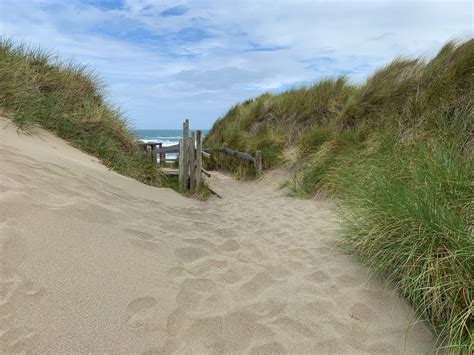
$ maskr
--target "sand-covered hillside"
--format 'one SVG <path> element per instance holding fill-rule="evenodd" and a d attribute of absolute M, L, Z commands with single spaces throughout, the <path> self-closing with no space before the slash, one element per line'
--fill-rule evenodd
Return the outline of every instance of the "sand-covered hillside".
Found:
<path fill-rule="evenodd" d="M 344 255 L 334 247 L 337 222 L 329 201 L 287 199 L 277 189 L 280 173 L 271 172 L 258 182 L 238 182 L 221 174 L 214 174 L 210 183 L 224 198 L 203 202 L 187 199 L 170 190 L 150 187 L 110 171 L 94 158 L 79 151 L 39 128 L 34 135 L 18 134 L 15 126 L 7 119 L 0 119 L 0 328 L 0 352 L 56 353 L 60 352 L 125 353 L 183 353 L 337 353 L 423 353 L 433 348 L 433 335 L 422 322 L 417 322 L 410 307 L 389 288 L 384 288 L 379 280 L 370 279 L 368 271 L 351 256 Z"/>

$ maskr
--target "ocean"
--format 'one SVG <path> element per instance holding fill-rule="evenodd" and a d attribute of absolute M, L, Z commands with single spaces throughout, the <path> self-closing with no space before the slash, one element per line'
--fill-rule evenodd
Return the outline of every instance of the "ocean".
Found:
<path fill-rule="evenodd" d="M 182 137 L 182 129 L 173 130 L 169 129 L 140 129 L 134 131 L 137 136 L 144 142 L 155 141 L 162 142 L 164 146 L 169 146 L 177 144 Z M 209 130 L 202 130 L 203 140 Z"/>

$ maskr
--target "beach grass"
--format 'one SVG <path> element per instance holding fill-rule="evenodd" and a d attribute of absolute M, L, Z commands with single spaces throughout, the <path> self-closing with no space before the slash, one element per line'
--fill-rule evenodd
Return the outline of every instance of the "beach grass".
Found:
<path fill-rule="evenodd" d="M 31 131 L 37 125 L 53 132 L 74 146 L 100 159 L 103 164 L 119 173 L 133 178 L 153 186 L 162 186 L 166 179 L 155 163 L 144 157 L 137 142 L 137 137 L 133 134 L 123 113 L 106 100 L 105 87 L 97 75 L 86 67 L 75 63 L 62 61 L 53 54 L 40 49 L 18 43 L 3 36 L 0 40 L 0 106 L 8 117 L 23 131 Z"/>
<path fill-rule="evenodd" d="M 266 94 L 234 106 L 226 115 L 218 120 L 206 137 L 205 145 L 209 147 L 225 146 L 253 154 L 258 147 L 268 147 L 263 153 L 263 164 L 266 169 L 285 163 L 284 152 L 296 147 L 298 152 L 296 160 L 292 165 L 293 177 L 284 184 L 293 195 L 310 197 L 320 193 L 338 198 L 343 224 L 342 243 L 376 272 L 393 282 L 421 317 L 428 321 L 439 338 L 439 347 L 454 353 L 468 353 L 474 351 L 474 239 L 473 235 L 474 167 L 474 39 L 463 42 L 449 41 L 431 60 L 399 58 L 378 70 L 360 85 L 351 84 L 346 78 L 327 79 L 307 87 L 296 88 L 280 94 Z M 255 173 L 245 162 L 217 157 L 209 165 L 227 170 L 250 179 Z"/>

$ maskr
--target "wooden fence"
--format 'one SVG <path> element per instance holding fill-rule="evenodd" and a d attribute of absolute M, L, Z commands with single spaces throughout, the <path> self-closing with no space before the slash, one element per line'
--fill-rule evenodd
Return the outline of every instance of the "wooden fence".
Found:
<path fill-rule="evenodd" d="M 199 189 L 203 180 L 202 175 L 210 177 L 210 173 L 203 169 L 202 157 L 210 158 L 210 152 L 219 152 L 253 162 L 257 176 L 260 176 L 262 172 L 262 160 L 261 151 L 257 149 L 255 157 L 245 152 L 239 152 L 226 147 L 206 149 L 202 147 L 202 131 L 198 130 L 190 133 L 189 128 L 189 121 L 187 118 L 183 123 L 183 133 L 182 138 L 177 145 L 163 147 L 161 142 L 152 142 L 140 143 L 146 154 L 150 156 L 153 161 L 163 167 L 163 172 L 170 175 L 178 175 L 180 188 L 184 191 L 189 191 L 193 192 Z M 165 169 L 166 162 L 176 162 L 177 159 L 179 169 Z M 167 153 L 178 153 L 178 157 L 174 159 L 167 159 Z"/>

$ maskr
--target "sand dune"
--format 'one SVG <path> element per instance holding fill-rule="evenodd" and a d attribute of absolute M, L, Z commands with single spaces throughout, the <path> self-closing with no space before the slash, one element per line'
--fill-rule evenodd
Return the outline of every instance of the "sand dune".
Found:
<path fill-rule="evenodd" d="M 93 158 L 69 146 L 59 139 L 40 129 L 34 136 L 19 135 L 6 119 L 0 119 L 0 352 L 56 353 L 64 352 L 121 353 L 339 353 L 422 353 L 432 350 L 434 343 L 433 335 L 422 322 L 417 322 L 409 306 L 391 290 L 386 288 L 352 257 L 340 253 L 334 246 L 337 222 L 330 202 L 298 200 L 285 197 L 276 188 L 281 177 L 278 172 L 269 173 L 260 182 L 238 182 L 219 173 L 213 175 L 210 184 L 224 196 L 203 202 L 186 199 L 170 190 L 152 188 L 110 171 Z"/>

